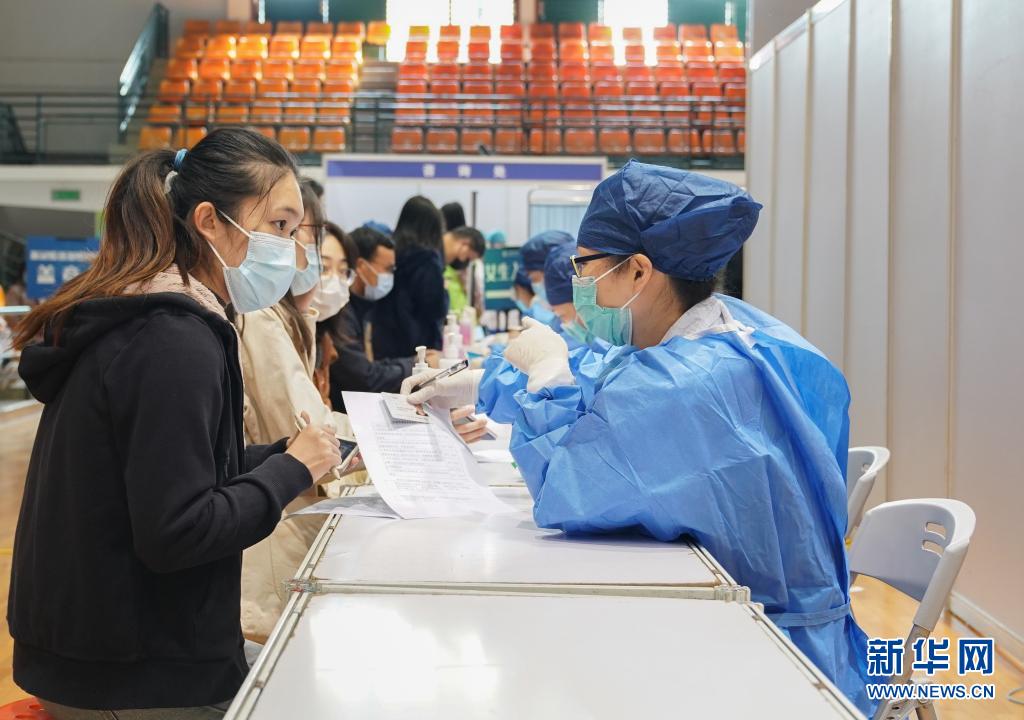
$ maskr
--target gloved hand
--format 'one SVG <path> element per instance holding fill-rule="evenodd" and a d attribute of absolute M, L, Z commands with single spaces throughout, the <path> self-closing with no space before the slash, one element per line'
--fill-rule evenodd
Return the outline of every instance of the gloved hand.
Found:
<path fill-rule="evenodd" d="M 437 381 L 417 392 L 412 392 L 412 388 L 428 380 L 438 374 L 440 370 L 431 369 L 411 376 L 403 381 L 400 393 L 407 396 L 408 403 L 415 405 L 421 405 L 428 402 L 435 408 L 449 410 L 467 405 L 475 405 L 478 397 L 478 389 L 484 372 L 482 369 L 464 370 L 454 375 Z"/>
<path fill-rule="evenodd" d="M 548 326 L 531 318 L 525 318 L 523 322 L 524 330 L 519 337 L 509 343 L 504 353 L 504 358 L 528 376 L 527 391 L 534 393 L 545 387 L 574 384 L 574 380 L 569 368 L 568 359 L 569 351 L 566 342 Z"/>

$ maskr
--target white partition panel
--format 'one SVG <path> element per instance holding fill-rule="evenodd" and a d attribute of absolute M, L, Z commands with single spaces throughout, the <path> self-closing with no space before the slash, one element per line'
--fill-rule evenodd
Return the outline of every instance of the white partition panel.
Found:
<path fill-rule="evenodd" d="M 803 274 L 805 249 L 806 133 L 808 52 L 810 45 L 807 33 L 801 32 L 777 48 L 777 89 L 775 114 L 777 147 L 787 149 L 775 155 L 772 244 L 772 313 L 799 331 L 803 329 Z"/>
<path fill-rule="evenodd" d="M 889 446 L 893 458 L 871 501 L 948 496 L 968 502 L 978 515 L 977 531 L 951 603 L 954 611 L 1009 652 L 1024 658 L 1024 575 L 1019 571 L 1024 549 L 1019 517 L 1024 504 L 1023 463 L 1015 447 L 1024 421 L 1024 385 L 1019 378 L 1024 339 L 1020 326 L 1020 275 L 1024 260 L 1019 217 L 1020 162 L 1024 157 L 1024 96 L 1017 90 L 1024 61 L 1024 3 L 1019 0 L 822 0 L 802 23 L 796 23 L 755 55 L 750 67 L 751 103 L 749 136 L 763 146 L 752 148 L 751 181 L 772 220 L 769 239 L 746 269 L 745 283 L 757 294 L 749 296 L 801 331 L 843 366 L 851 388 L 851 444 Z M 774 162 L 770 175 L 761 163 Z"/>
<path fill-rule="evenodd" d="M 887 405 L 888 329 L 889 181 L 890 16 L 892 0 L 857 0 L 854 4 L 850 109 L 850 133 L 847 226 L 848 230 L 846 332 L 844 371 L 851 389 L 851 445 L 886 445 L 888 438 Z M 887 499 L 885 481 L 880 475 L 868 504 L 874 505 Z"/>
<path fill-rule="evenodd" d="M 1020 32 L 1024 25 L 1024 4 L 1017 0 L 963 0 L 962 12 L 959 150 L 957 161 L 956 266 L 954 290 L 954 366 L 952 495 L 970 504 L 979 518 L 969 557 L 957 587 L 964 599 L 1000 620 L 1006 631 L 998 633 L 996 642 L 1024 657 L 1024 577 L 1019 560 L 1024 556 L 1024 535 L 1020 531 L 1020 516 L 1024 503 L 1024 467 L 1018 447 L 1024 419 L 1024 385 L 1020 378 L 1024 348 L 1024 333 L 1020 325 L 1020 275 L 1024 262 L 1019 215 L 1020 197 L 1020 161 L 1024 156 L 1024 135 L 1021 130 L 1024 101 L 1020 88 Z"/>
<path fill-rule="evenodd" d="M 773 236 L 773 211 L 775 123 L 775 58 L 771 47 L 765 52 L 751 59 L 751 72 L 748 78 L 748 132 L 745 157 L 746 185 L 753 198 L 764 206 L 753 234 L 744 246 L 744 263 L 743 294 L 745 299 L 766 310 L 771 311 L 771 268 Z M 758 121 L 749 120 L 756 116 Z"/>
<path fill-rule="evenodd" d="M 889 367 L 890 419 L 895 430 L 890 439 L 892 454 L 889 490 L 890 499 L 942 496 L 946 495 L 949 371 L 950 138 L 951 38 L 952 0 L 897 0 L 895 7 L 895 29 L 892 107 L 891 207 L 890 354 Z"/>
<path fill-rule="evenodd" d="M 808 115 L 809 156 L 808 161 L 806 266 L 804 270 L 805 323 L 804 335 L 842 369 L 844 362 L 845 286 L 847 176 L 847 148 L 851 3 L 844 3 L 812 13 L 813 31 L 810 37 L 812 58 L 809 90 L 810 108 Z"/>

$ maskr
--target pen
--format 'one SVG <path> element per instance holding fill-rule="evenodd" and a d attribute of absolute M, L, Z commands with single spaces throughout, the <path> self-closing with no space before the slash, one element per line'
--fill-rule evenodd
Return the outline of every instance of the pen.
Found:
<path fill-rule="evenodd" d="M 446 378 L 466 369 L 469 365 L 468 359 L 464 359 L 452 366 L 413 388 L 410 393 L 414 393 L 432 384 L 438 380 Z"/>
<path fill-rule="evenodd" d="M 299 432 L 303 431 L 307 426 L 307 424 L 300 414 L 295 414 L 295 424 Z M 335 466 L 332 470 L 333 477 L 337 480 L 342 480 L 342 476 L 340 470 L 339 471 L 340 466 Z"/>

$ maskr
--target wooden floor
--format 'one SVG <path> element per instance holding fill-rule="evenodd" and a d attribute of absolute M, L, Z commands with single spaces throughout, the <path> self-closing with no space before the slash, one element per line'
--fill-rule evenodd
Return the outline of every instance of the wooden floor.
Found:
<path fill-rule="evenodd" d="M 11 675 L 12 642 L 7 631 L 6 620 L 7 597 L 11 558 L 10 554 L 24 479 L 38 416 L 33 414 L 6 421 L 0 419 L 0 615 L 4 624 L 0 637 L 0 706 L 25 696 L 13 683 Z M 868 579 L 858 583 L 862 590 L 853 594 L 853 604 L 859 621 L 869 636 L 893 637 L 906 635 L 916 604 L 909 598 L 875 581 Z M 1024 675 L 999 656 L 993 681 L 997 688 L 995 701 L 960 701 L 939 703 L 941 720 L 1024 720 L 1024 706 L 1012 704 L 1005 698 L 1009 691 L 1024 684 Z M 937 627 L 936 636 L 954 638 L 973 633 L 953 618 Z M 957 682 L 952 675 L 944 679 L 940 674 L 936 682 Z"/>

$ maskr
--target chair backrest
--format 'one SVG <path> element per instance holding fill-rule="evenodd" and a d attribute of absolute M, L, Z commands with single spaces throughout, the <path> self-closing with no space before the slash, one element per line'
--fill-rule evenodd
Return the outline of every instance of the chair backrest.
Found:
<path fill-rule="evenodd" d="M 888 448 L 872 446 L 850 448 L 848 452 L 848 462 L 846 472 L 848 496 L 848 523 L 846 531 L 847 538 L 858 524 L 878 474 L 885 468 L 891 456 Z"/>
<path fill-rule="evenodd" d="M 975 526 L 975 514 L 969 506 L 960 501 L 940 498 L 896 501 L 877 506 L 866 513 L 849 553 L 851 584 L 857 575 L 867 575 L 878 579 L 921 602 L 913 621 L 916 626 L 933 631 L 965 558 Z"/>

